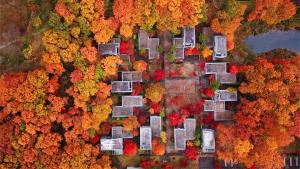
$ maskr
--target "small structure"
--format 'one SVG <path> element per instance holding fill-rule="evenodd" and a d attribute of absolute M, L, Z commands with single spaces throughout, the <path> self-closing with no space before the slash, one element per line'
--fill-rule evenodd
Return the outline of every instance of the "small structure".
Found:
<path fill-rule="evenodd" d="M 214 153 L 215 151 L 215 135 L 214 130 L 210 129 L 202 129 L 202 151 L 205 153 Z"/>
<path fill-rule="evenodd" d="M 183 31 L 184 47 L 187 48 L 194 48 L 195 46 L 195 28 L 193 28 L 185 27 L 183 30 Z"/>
<path fill-rule="evenodd" d="M 183 37 L 181 38 L 173 38 L 173 45 L 175 45 L 175 50 L 173 54 L 174 54 L 175 58 L 179 60 L 183 60 L 184 58 L 184 52 L 185 48 L 194 48 L 196 43 L 195 36 L 195 28 L 191 28 L 185 27 L 183 30 Z"/>
<path fill-rule="evenodd" d="M 233 91 L 233 92 L 226 90 L 216 90 L 215 93 L 215 100 L 218 101 L 237 101 L 237 91 Z"/>
<path fill-rule="evenodd" d="M 143 105 L 143 97 L 141 96 L 122 96 L 122 106 L 127 107 L 142 107 Z"/>
<path fill-rule="evenodd" d="M 160 137 L 161 131 L 161 117 L 159 116 L 151 116 L 150 119 L 150 126 L 152 131 L 152 135 L 155 137 Z"/>
<path fill-rule="evenodd" d="M 142 169 L 144 168 L 138 167 L 127 167 L 127 169 Z"/>
<path fill-rule="evenodd" d="M 186 138 L 186 140 L 194 140 L 194 134 L 196 130 L 196 119 L 192 118 L 186 118 L 184 122 L 184 128 L 186 132 L 185 134 Z"/>
<path fill-rule="evenodd" d="M 128 117 L 133 115 L 133 107 L 117 106 L 113 106 L 112 109 L 112 117 Z"/>
<path fill-rule="evenodd" d="M 145 126 L 141 127 L 140 128 L 140 149 L 143 150 L 152 150 L 152 136 L 151 127 Z"/>
<path fill-rule="evenodd" d="M 221 111 L 215 111 L 214 114 L 214 120 L 217 121 L 221 121 L 232 120 L 233 118 L 234 112 L 229 110 L 225 110 Z"/>
<path fill-rule="evenodd" d="M 136 71 L 122 71 L 121 73 L 122 81 L 127 81 L 136 82 L 140 82 L 144 81 L 142 79 L 142 72 Z"/>
<path fill-rule="evenodd" d="M 236 80 L 236 76 L 235 74 L 227 73 L 224 73 L 220 74 L 216 74 L 216 80 L 220 82 L 222 84 L 231 84 L 236 83 L 237 79 Z"/>
<path fill-rule="evenodd" d="M 112 151 L 114 153 L 120 155 L 118 154 L 123 154 L 123 139 L 121 138 L 101 138 L 100 142 L 100 146 L 102 151 Z"/>
<path fill-rule="evenodd" d="M 98 52 L 101 56 L 104 55 L 119 55 L 120 42 L 121 42 L 120 38 L 113 38 L 111 41 L 105 44 L 98 44 Z"/>
<path fill-rule="evenodd" d="M 133 136 L 131 132 L 128 132 L 124 131 L 123 127 L 121 126 L 116 126 L 112 127 L 112 138 L 133 138 Z"/>
<path fill-rule="evenodd" d="M 227 63 L 225 62 L 208 62 L 206 63 L 205 64 L 205 74 L 225 74 L 227 71 Z"/>
<path fill-rule="evenodd" d="M 111 92 L 114 93 L 128 93 L 132 92 L 132 82 L 130 81 L 111 81 L 111 85 L 112 87 Z"/>
<path fill-rule="evenodd" d="M 186 148 L 186 138 L 185 133 L 186 133 L 185 129 L 179 128 L 175 128 L 174 131 L 174 142 L 175 150 L 185 150 Z"/>
<path fill-rule="evenodd" d="M 139 30 L 138 35 L 138 45 L 140 50 L 143 49 L 148 50 L 148 59 L 150 60 L 159 58 L 159 53 L 158 49 L 159 43 L 159 39 L 157 38 L 149 38 L 149 37 L 146 31 L 142 30 Z"/>
<path fill-rule="evenodd" d="M 225 105 L 225 101 L 206 100 L 205 99 L 204 107 L 204 111 L 208 112 L 212 111 L 214 114 L 214 119 L 215 121 L 219 121 L 232 120 L 234 113 L 233 111 L 226 110 Z"/>
<path fill-rule="evenodd" d="M 227 57 L 227 40 L 225 36 L 223 36 L 217 35 L 219 36 L 214 36 L 214 44 L 213 57 L 214 59 L 223 58 Z"/>

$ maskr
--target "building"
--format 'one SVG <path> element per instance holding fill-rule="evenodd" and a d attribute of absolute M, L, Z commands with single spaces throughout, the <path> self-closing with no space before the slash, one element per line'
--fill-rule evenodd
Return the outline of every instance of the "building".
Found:
<path fill-rule="evenodd" d="M 194 48 L 196 43 L 195 36 L 195 28 L 192 28 L 186 27 L 183 29 L 183 33 L 184 47 L 187 48 Z"/>
<path fill-rule="evenodd" d="M 133 115 L 133 107 L 117 106 L 113 106 L 112 109 L 112 117 L 128 117 Z"/>
<path fill-rule="evenodd" d="M 120 38 L 113 38 L 112 40 L 105 44 L 98 44 L 98 53 L 101 55 L 99 56 L 108 55 L 119 55 L 120 42 L 121 42 Z"/>
<path fill-rule="evenodd" d="M 174 142 L 175 150 L 185 150 L 186 148 L 186 138 L 185 133 L 186 133 L 185 129 L 179 128 L 175 128 L 174 131 Z"/>
<path fill-rule="evenodd" d="M 220 83 L 223 84 L 232 84 L 236 83 L 237 79 L 235 74 L 228 73 L 227 70 L 227 63 L 225 62 L 209 62 L 205 63 L 205 68 L 204 73 L 207 74 L 211 74 L 215 75 L 216 80 Z"/>
<path fill-rule="evenodd" d="M 136 82 L 140 82 L 144 81 L 142 79 L 142 72 L 136 71 L 122 71 L 121 74 L 122 81 L 127 81 Z"/>
<path fill-rule="evenodd" d="M 131 93 L 133 89 L 132 86 L 132 82 L 130 81 L 111 81 L 111 85 L 112 87 L 111 92 L 114 93 Z"/>
<path fill-rule="evenodd" d="M 111 151 L 115 154 L 119 154 L 117 155 L 123 154 L 123 139 L 121 138 L 101 138 L 100 143 L 101 151 Z"/>
<path fill-rule="evenodd" d="M 194 134 L 196 130 L 196 119 L 192 118 L 186 118 L 184 121 L 184 128 L 186 132 L 185 134 L 186 140 L 194 140 Z"/>
<path fill-rule="evenodd" d="M 142 107 L 143 105 L 143 97 L 141 96 L 122 96 L 122 106 L 127 107 Z"/>
<path fill-rule="evenodd" d="M 227 63 L 225 62 L 208 62 L 206 63 L 205 64 L 205 72 L 203 73 L 208 74 L 223 74 L 227 73 Z"/>
<path fill-rule="evenodd" d="M 155 137 L 160 137 L 161 131 L 162 130 L 161 127 L 162 129 L 161 125 L 162 127 L 161 122 L 161 117 L 159 116 L 150 116 L 150 126 L 152 131 L 152 135 Z"/>
<path fill-rule="evenodd" d="M 219 121 L 232 120 L 234 113 L 233 111 L 226 110 L 225 105 L 225 101 L 206 100 L 205 100 L 204 105 L 204 111 L 209 112 L 213 112 L 214 114 L 214 119 L 215 121 Z"/>
<path fill-rule="evenodd" d="M 216 74 L 216 80 L 218 81 L 222 84 L 233 84 L 237 82 L 237 79 L 235 74 L 227 73 L 224 73 L 220 74 Z"/>
<path fill-rule="evenodd" d="M 151 127 L 145 126 L 141 127 L 140 128 L 140 149 L 143 150 L 152 150 L 152 134 Z"/>
<path fill-rule="evenodd" d="M 215 134 L 214 130 L 210 129 L 202 129 L 202 151 L 205 153 L 214 153 L 215 151 Z"/>
<path fill-rule="evenodd" d="M 128 132 L 124 131 L 122 126 L 115 126 L 111 128 L 112 132 L 112 138 L 133 138 L 133 136 L 131 132 Z"/>
<path fill-rule="evenodd" d="M 177 60 L 183 60 L 184 58 L 184 54 L 185 48 L 194 48 L 196 43 L 195 32 L 195 28 L 191 28 L 185 27 L 183 30 L 183 37 L 181 38 L 173 38 L 173 44 L 175 47 L 174 53 L 173 54 Z"/>
<path fill-rule="evenodd" d="M 149 37 L 146 31 L 142 30 L 139 30 L 138 35 L 138 45 L 140 50 L 142 50 L 143 49 L 148 51 L 148 59 L 150 60 L 154 59 L 158 59 L 159 57 L 159 53 L 158 49 L 159 45 L 159 39 L 157 38 L 149 38 Z"/>
<path fill-rule="evenodd" d="M 217 35 L 219 36 L 214 36 L 214 42 L 213 55 L 213 59 L 216 59 L 223 58 L 227 57 L 227 40 L 225 36 L 223 36 Z"/>
<path fill-rule="evenodd" d="M 237 99 L 237 91 L 220 90 L 219 90 L 216 90 L 215 93 L 215 100 L 218 101 L 237 101 L 238 97 Z"/>

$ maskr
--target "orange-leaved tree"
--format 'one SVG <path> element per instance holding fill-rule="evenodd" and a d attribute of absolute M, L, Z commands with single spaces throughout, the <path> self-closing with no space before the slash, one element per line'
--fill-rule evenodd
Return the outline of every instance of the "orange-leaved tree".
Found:
<path fill-rule="evenodd" d="M 245 65 L 241 69 L 245 79 L 240 86 L 239 89 L 242 95 L 238 107 L 238 111 L 234 116 L 235 123 L 228 125 L 220 125 L 217 129 L 218 133 L 217 138 L 217 154 L 220 159 L 232 160 L 236 160 L 244 164 L 248 167 L 255 165 L 263 169 L 282 168 L 283 164 L 282 149 L 292 143 L 298 135 L 293 130 L 297 125 L 297 111 L 300 107 L 300 102 L 299 98 L 291 97 L 290 89 L 298 80 L 297 74 L 299 67 L 293 58 L 277 59 L 278 58 L 268 59 L 262 59 L 262 58 L 249 65 Z"/>
<path fill-rule="evenodd" d="M 271 25 L 276 24 L 284 20 L 290 19 L 292 17 L 296 14 L 297 8 L 295 4 L 290 0 L 255 0 L 255 5 L 248 17 L 248 21 L 252 21 L 257 19 L 265 21 L 268 25 Z"/>
<path fill-rule="evenodd" d="M 211 22 L 211 27 L 214 32 L 223 34 L 227 37 L 228 45 L 228 50 L 230 50 L 234 48 L 234 33 L 240 25 L 240 24 L 243 19 L 243 15 L 246 8 L 246 6 L 241 4 L 236 0 L 227 0 L 229 1 L 224 1 L 222 6 L 220 10 L 216 12 L 214 17 Z"/>

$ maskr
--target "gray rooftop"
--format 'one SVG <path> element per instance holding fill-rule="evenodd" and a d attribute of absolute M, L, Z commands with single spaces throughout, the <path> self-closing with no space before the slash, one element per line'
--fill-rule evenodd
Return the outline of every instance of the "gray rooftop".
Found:
<path fill-rule="evenodd" d="M 142 107 L 143 105 L 143 97 L 141 96 L 122 96 L 122 106 L 127 107 Z"/>
<path fill-rule="evenodd" d="M 112 117 L 128 117 L 132 115 L 133 115 L 133 108 L 131 107 L 117 106 L 113 106 L 112 109 L 113 109 L 112 112 Z"/>
<path fill-rule="evenodd" d="M 221 74 L 216 74 L 216 80 L 217 80 L 222 84 L 231 84 L 236 83 L 237 79 L 235 74 L 228 73 L 225 73 Z"/>
<path fill-rule="evenodd" d="M 215 152 L 215 135 L 214 130 L 210 129 L 202 129 L 202 151 L 205 153 L 211 153 Z"/>
<path fill-rule="evenodd" d="M 219 53 L 223 54 L 223 53 L 227 55 L 227 40 L 225 36 L 214 36 L 214 51 L 215 53 Z"/>
<path fill-rule="evenodd" d="M 152 131 L 152 135 L 155 137 L 160 137 L 161 131 L 161 117 L 159 116 L 151 116 L 150 119 L 150 124 Z"/>
<path fill-rule="evenodd" d="M 191 28 L 185 27 L 183 30 L 184 46 L 185 47 L 194 48 L 195 46 L 195 28 Z"/>
<path fill-rule="evenodd" d="M 192 140 L 194 139 L 194 135 L 196 128 L 196 119 L 192 118 L 186 118 L 184 122 L 184 128 L 186 132 L 186 140 Z"/>
<path fill-rule="evenodd" d="M 111 85 L 112 87 L 111 92 L 114 93 L 121 93 L 132 92 L 132 82 L 130 81 L 111 81 Z"/>
<path fill-rule="evenodd" d="M 225 62 L 208 62 L 206 63 L 205 64 L 205 74 L 223 74 L 227 72 L 227 63 Z"/>
<path fill-rule="evenodd" d="M 123 150 L 123 139 L 121 138 L 101 138 L 100 142 L 101 150 L 104 151 L 110 151 L 119 150 Z"/>
<path fill-rule="evenodd" d="M 230 92 L 227 90 L 216 90 L 215 93 L 215 100 L 218 101 L 237 101 L 237 91 L 231 92 Z"/>
<path fill-rule="evenodd" d="M 121 126 L 115 126 L 113 127 L 112 128 L 112 138 L 132 138 L 133 136 L 131 132 L 128 132 L 122 129 L 124 128 Z"/>
<path fill-rule="evenodd" d="M 142 72 L 136 71 L 123 71 L 121 72 L 122 80 L 122 81 L 126 81 L 137 82 L 141 82 L 143 81 L 142 76 Z"/>
<path fill-rule="evenodd" d="M 148 57 L 151 61 L 151 59 L 159 58 L 159 53 L 158 49 L 159 43 L 159 39 L 157 38 L 149 38 L 149 37 L 146 31 L 140 29 L 138 33 L 138 37 L 139 49 L 144 49 L 148 50 Z"/>
<path fill-rule="evenodd" d="M 120 43 L 121 42 L 119 38 L 113 38 L 111 41 L 105 44 L 98 44 L 98 53 L 101 55 L 119 55 L 119 51 Z"/>
<path fill-rule="evenodd" d="M 177 128 L 175 128 L 174 131 L 174 145 L 175 150 L 185 150 L 186 148 L 186 138 L 185 133 L 186 133 L 185 129 Z"/>
<path fill-rule="evenodd" d="M 140 127 L 140 149 L 145 150 L 152 150 L 152 134 L 151 129 L 150 127 L 142 126 L 144 127 Z"/>

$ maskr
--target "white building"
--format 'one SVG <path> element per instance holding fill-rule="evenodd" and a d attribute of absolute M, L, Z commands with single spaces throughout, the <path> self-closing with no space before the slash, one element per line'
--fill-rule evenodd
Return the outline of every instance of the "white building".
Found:
<path fill-rule="evenodd" d="M 121 138 L 101 138 L 100 143 L 101 151 L 111 151 L 115 154 L 123 154 L 123 139 Z"/>
<path fill-rule="evenodd" d="M 225 36 L 221 36 L 217 35 L 219 36 L 214 36 L 214 46 L 213 55 L 213 59 L 223 58 L 227 57 L 227 40 Z"/>
<path fill-rule="evenodd" d="M 152 150 L 152 136 L 151 127 L 145 126 L 141 127 L 140 128 L 140 149 L 143 150 Z"/>
<path fill-rule="evenodd" d="M 215 134 L 214 130 L 210 129 L 202 129 L 202 151 L 205 153 L 214 153 L 215 151 Z"/>

